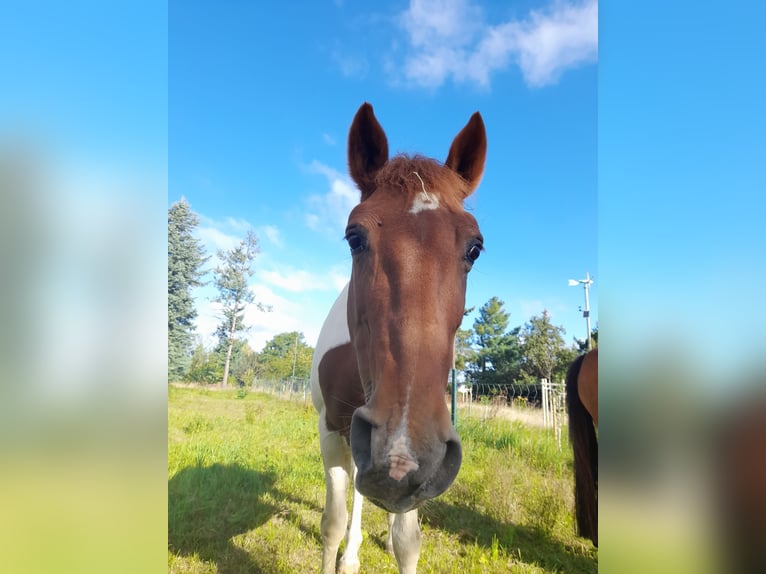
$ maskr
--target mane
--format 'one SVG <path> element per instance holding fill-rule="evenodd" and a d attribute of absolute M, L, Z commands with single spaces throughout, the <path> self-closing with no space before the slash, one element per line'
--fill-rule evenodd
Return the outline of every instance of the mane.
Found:
<path fill-rule="evenodd" d="M 376 188 L 384 187 L 397 190 L 407 194 L 409 199 L 422 192 L 424 185 L 428 194 L 437 194 L 443 203 L 457 209 L 461 208 L 463 199 L 468 195 L 468 183 L 459 175 L 436 160 L 418 155 L 398 154 L 387 162 L 380 170 L 376 176 Z"/>

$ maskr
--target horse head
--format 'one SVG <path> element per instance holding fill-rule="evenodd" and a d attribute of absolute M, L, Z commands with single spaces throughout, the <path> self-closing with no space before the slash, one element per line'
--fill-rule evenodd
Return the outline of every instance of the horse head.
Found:
<path fill-rule="evenodd" d="M 362 104 L 351 125 L 348 142 L 349 171 L 361 192 L 361 201 L 350 213 L 345 236 L 352 254 L 352 273 L 348 291 L 347 314 L 349 332 L 366 403 L 353 412 L 349 442 L 357 469 L 356 487 L 364 496 L 391 512 L 403 513 L 444 492 L 456 477 L 462 461 L 462 444 L 452 424 L 444 396 L 453 359 L 454 337 L 463 319 L 467 276 L 483 248 L 483 239 L 475 218 L 464 210 L 463 201 L 476 189 L 482 176 L 486 154 L 486 136 L 483 120 L 477 111 L 453 140 L 445 164 L 420 156 L 399 155 L 389 159 L 387 139 L 369 104 Z"/>

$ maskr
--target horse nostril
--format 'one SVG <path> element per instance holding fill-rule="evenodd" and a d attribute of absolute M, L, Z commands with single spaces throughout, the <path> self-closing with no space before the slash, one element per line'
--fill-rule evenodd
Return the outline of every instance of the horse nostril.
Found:
<path fill-rule="evenodd" d="M 350 436 L 352 455 L 357 468 L 361 473 L 367 470 L 372 466 L 371 445 L 372 433 L 374 426 L 374 422 L 370 421 L 364 407 L 360 407 L 354 413 L 352 417 Z"/>
<path fill-rule="evenodd" d="M 453 475 L 453 479 L 457 474 L 462 462 L 462 447 L 459 440 L 448 440 L 446 443 L 446 450 L 443 464 L 448 473 Z"/>
<path fill-rule="evenodd" d="M 446 449 L 444 456 L 439 467 L 429 482 L 428 489 L 428 497 L 432 498 L 437 496 L 444 492 L 452 483 L 457 475 L 462 462 L 462 447 L 459 439 L 454 440 L 450 439 L 445 442 Z"/>

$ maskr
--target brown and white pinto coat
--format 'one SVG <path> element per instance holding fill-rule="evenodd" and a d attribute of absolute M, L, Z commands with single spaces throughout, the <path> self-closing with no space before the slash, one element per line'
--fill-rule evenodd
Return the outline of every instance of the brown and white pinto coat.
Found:
<path fill-rule="evenodd" d="M 334 573 L 337 552 L 348 522 L 346 498 L 350 475 L 355 481 L 352 517 L 338 571 L 358 572 L 358 549 L 361 542 L 361 513 L 362 495 L 390 512 L 388 548 L 395 554 L 400 572 L 415 572 L 420 550 L 417 506 L 445 491 L 457 476 L 463 453 L 443 396 L 452 362 L 454 337 L 463 317 L 467 274 L 484 246 L 476 220 L 463 209 L 463 200 L 475 190 L 482 176 L 486 152 L 485 127 L 477 112 L 452 142 L 445 165 L 424 157 L 399 155 L 389 160 L 387 139 L 369 104 L 363 104 L 355 115 L 348 138 L 349 172 L 361 191 L 361 201 L 350 214 L 345 235 L 353 256 L 351 281 L 336 300 L 320 332 L 311 372 L 312 400 L 319 414 L 320 442 L 327 483 L 326 504 L 322 519 L 323 573 Z"/>

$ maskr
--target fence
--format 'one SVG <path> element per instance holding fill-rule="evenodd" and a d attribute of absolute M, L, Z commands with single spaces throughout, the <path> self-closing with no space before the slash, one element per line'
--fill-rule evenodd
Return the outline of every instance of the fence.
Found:
<path fill-rule="evenodd" d="M 525 423 L 553 430 L 560 448 L 562 429 L 567 422 L 565 407 L 564 383 L 555 383 L 542 379 L 538 384 L 458 384 L 456 402 L 459 414 L 462 409 L 470 416 L 479 416 L 484 420 L 497 417 L 509 420 L 520 420 Z M 289 378 L 280 380 L 256 379 L 251 384 L 251 390 L 263 392 L 307 405 L 310 401 L 310 380 L 306 378 Z M 452 401 L 449 389 L 446 398 L 449 405 Z"/>
<path fill-rule="evenodd" d="M 562 428 L 568 422 L 565 407 L 565 388 L 563 383 L 555 383 L 542 379 L 540 383 L 534 384 L 458 384 L 456 402 L 458 409 L 458 419 L 462 410 L 470 416 L 480 416 L 483 421 L 496 417 L 511 420 L 520 420 L 525 423 L 550 429 L 554 432 L 558 445 L 561 445 Z M 448 399 L 451 398 L 448 390 Z"/>
<path fill-rule="evenodd" d="M 304 405 L 310 403 L 310 380 L 307 378 L 291 378 L 279 380 L 263 379 L 255 378 L 251 385 L 251 390 L 263 392 L 286 399 L 304 403 Z"/>
<path fill-rule="evenodd" d="M 543 396 L 542 404 L 544 423 L 547 428 L 553 428 L 559 449 L 561 446 L 561 435 L 565 414 L 565 387 L 563 383 L 555 383 L 543 378 L 541 384 Z"/>

